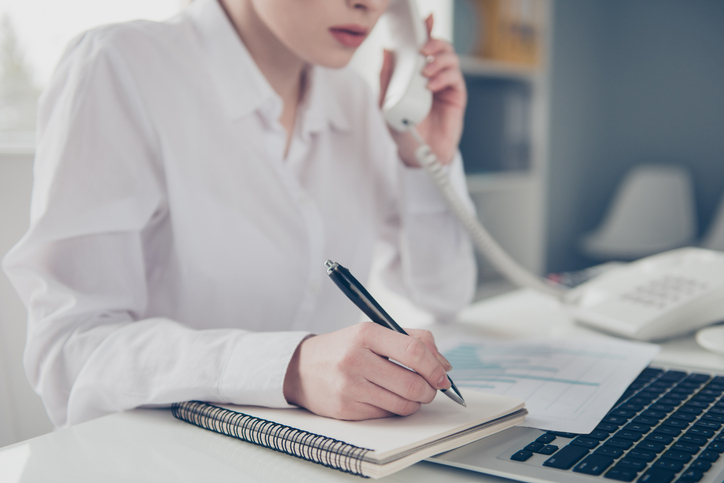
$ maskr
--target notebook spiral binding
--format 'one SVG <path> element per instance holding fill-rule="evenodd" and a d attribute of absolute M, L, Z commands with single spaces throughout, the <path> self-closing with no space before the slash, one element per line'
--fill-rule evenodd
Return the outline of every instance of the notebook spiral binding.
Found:
<path fill-rule="evenodd" d="M 198 401 L 188 401 L 171 405 L 173 416 L 202 428 L 262 446 L 354 475 L 368 477 L 362 473 L 362 462 L 369 449 L 362 448 L 331 438 L 294 428 L 288 426 Z"/>

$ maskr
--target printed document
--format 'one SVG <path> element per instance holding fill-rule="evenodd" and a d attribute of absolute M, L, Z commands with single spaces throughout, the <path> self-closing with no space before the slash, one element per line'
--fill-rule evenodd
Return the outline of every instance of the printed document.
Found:
<path fill-rule="evenodd" d="M 441 349 L 454 368 L 449 374 L 465 397 L 465 391 L 477 390 L 524 399 L 529 414 L 522 426 L 547 430 L 580 433 L 590 433 L 643 369 L 647 367 L 659 349 L 658 345 L 613 339 L 590 338 L 530 340 L 460 339 L 447 340 Z"/>

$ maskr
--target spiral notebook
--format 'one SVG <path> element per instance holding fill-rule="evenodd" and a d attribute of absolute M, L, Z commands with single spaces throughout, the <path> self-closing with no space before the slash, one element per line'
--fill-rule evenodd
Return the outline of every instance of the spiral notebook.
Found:
<path fill-rule="evenodd" d="M 468 407 L 464 408 L 443 397 L 437 397 L 430 405 L 425 405 L 415 414 L 405 417 L 395 417 L 362 421 L 342 421 L 318 416 L 303 409 L 276 409 L 248 406 L 218 405 L 194 401 L 173 404 L 172 411 L 175 417 L 203 428 L 269 448 L 348 473 L 373 478 L 381 478 L 434 455 L 460 447 L 520 423 L 528 414 L 521 399 L 470 391 L 465 394 Z"/>

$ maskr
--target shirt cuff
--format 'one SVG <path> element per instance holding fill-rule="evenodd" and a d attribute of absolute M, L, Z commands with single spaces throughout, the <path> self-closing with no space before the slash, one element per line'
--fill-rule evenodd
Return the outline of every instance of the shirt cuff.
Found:
<path fill-rule="evenodd" d="M 401 197 L 403 211 L 409 213 L 437 213 L 449 210 L 447 205 L 435 184 L 423 168 L 409 167 L 400 162 L 401 169 Z M 469 199 L 461 154 L 457 152 L 452 162 L 444 167 L 456 192 L 465 199 Z"/>
<path fill-rule="evenodd" d="M 289 408 L 294 407 L 287 402 L 283 393 L 284 380 L 289 363 L 299 343 L 311 334 L 307 332 L 267 332 L 263 333 L 246 333 L 241 336 L 235 345 L 220 378 L 219 393 L 226 403 L 280 408 Z"/>

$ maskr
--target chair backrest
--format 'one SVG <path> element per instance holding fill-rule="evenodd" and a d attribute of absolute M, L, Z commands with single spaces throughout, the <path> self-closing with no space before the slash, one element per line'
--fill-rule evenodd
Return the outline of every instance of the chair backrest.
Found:
<path fill-rule="evenodd" d="M 685 168 L 673 165 L 646 164 L 637 166 L 629 172 L 619 187 L 612 203 L 602 223 L 596 230 L 585 237 L 582 244 L 584 252 L 599 258 L 615 258 L 632 259 L 679 247 L 694 244 L 696 229 L 695 209 L 691 177 Z"/>
<path fill-rule="evenodd" d="M 724 251 L 724 195 L 720 201 L 715 215 L 710 224 L 702 240 L 701 245 L 704 248 L 721 251 Z"/>

